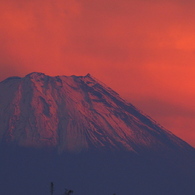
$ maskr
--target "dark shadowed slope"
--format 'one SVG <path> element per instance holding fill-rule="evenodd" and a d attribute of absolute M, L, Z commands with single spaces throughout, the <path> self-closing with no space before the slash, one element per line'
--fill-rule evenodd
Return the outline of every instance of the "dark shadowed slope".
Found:
<path fill-rule="evenodd" d="M 55 185 L 55 190 L 54 195 L 62 195 L 65 187 L 74 190 L 74 195 L 107 195 L 115 193 L 119 195 L 189 195 L 194 195 L 195 191 L 195 177 L 194 166 L 188 162 L 172 159 L 168 159 L 145 153 L 145 155 L 139 155 L 129 152 L 91 152 L 69 153 L 64 153 L 60 155 L 54 152 L 49 152 L 27 148 L 13 148 L 1 149 L 0 178 L 0 182 L 1 186 L 0 190 L 0 194 L 7 195 L 15 194 L 22 195 L 49 195 L 49 187 L 51 180 Z"/>
<path fill-rule="evenodd" d="M 0 177 L 0 194 L 7 195 L 13 194 L 22 195 L 49 195 L 49 185 L 52 180 L 56 184 L 54 195 L 61 195 L 65 188 L 73 189 L 75 195 L 107 195 L 111 194 L 124 195 L 191 195 L 195 195 L 195 149 L 182 140 L 163 128 L 147 116 L 143 114 L 131 104 L 122 99 L 118 94 L 91 76 L 61 76 L 51 77 L 41 73 L 32 73 L 23 78 L 12 77 L 5 80 L 0 83 Z"/>

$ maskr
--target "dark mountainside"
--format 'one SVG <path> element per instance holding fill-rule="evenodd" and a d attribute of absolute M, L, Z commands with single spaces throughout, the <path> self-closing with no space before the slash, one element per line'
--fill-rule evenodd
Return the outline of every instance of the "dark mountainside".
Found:
<path fill-rule="evenodd" d="M 55 183 L 54 194 L 59 195 L 63 193 L 65 187 L 74 190 L 74 194 L 83 195 L 98 195 L 119 194 L 128 195 L 132 194 L 141 195 L 161 194 L 166 195 L 191 195 L 195 194 L 195 149 L 188 144 L 165 129 L 137 109 L 131 104 L 122 99 L 118 94 L 88 74 L 84 76 L 61 76 L 51 77 L 41 73 L 32 73 L 23 78 L 12 77 L 0 82 L 0 141 L 1 145 L 0 152 L 0 194 L 7 195 L 13 194 L 24 195 L 50 195 L 49 188 L 50 181 Z"/>

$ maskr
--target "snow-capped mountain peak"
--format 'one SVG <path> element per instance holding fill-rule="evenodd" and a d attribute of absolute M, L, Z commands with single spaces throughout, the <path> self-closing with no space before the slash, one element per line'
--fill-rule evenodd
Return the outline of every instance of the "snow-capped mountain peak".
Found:
<path fill-rule="evenodd" d="M 67 151 L 88 150 L 92 148 L 100 149 L 104 148 L 129 150 L 134 152 L 138 152 L 143 149 L 154 150 L 162 149 L 160 150 L 179 148 L 192 149 L 189 145 L 169 132 L 164 129 L 154 121 L 143 114 L 131 104 L 122 99 L 118 94 L 89 74 L 85 76 L 58 76 L 52 77 L 41 73 L 33 72 L 23 78 L 15 77 L 9 78 L 0 83 L 0 89 L 1 93 L 0 98 L 0 138 L 3 142 L 16 143 L 20 145 L 39 147 L 56 147 L 62 151 L 69 150 Z"/>

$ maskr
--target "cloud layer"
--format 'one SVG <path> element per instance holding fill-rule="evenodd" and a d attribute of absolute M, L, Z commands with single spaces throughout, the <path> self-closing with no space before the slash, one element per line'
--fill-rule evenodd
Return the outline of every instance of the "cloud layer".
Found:
<path fill-rule="evenodd" d="M 123 0 L 119 1 L 113 0 L 79 0 L 44 0 L 40 1 L 36 0 L 1 0 L 0 13 L 0 79 L 2 80 L 9 76 L 17 75 L 21 77 L 30 72 L 37 71 L 52 75 L 84 75 L 90 73 L 110 86 L 124 97 L 135 104 L 174 133 L 195 146 L 195 123 L 194 119 L 195 79 L 195 41 L 195 24 L 194 26 L 195 14 L 194 10 L 195 6 L 194 1 L 174 0 L 150 0 L 146 1 L 140 0 Z"/>

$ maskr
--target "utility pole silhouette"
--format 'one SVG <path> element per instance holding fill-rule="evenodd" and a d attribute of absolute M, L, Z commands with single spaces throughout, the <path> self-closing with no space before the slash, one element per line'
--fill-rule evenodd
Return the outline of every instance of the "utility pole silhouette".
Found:
<path fill-rule="evenodd" d="M 52 181 L 50 184 L 50 189 L 51 195 L 53 195 L 54 189 L 54 183 Z"/>

